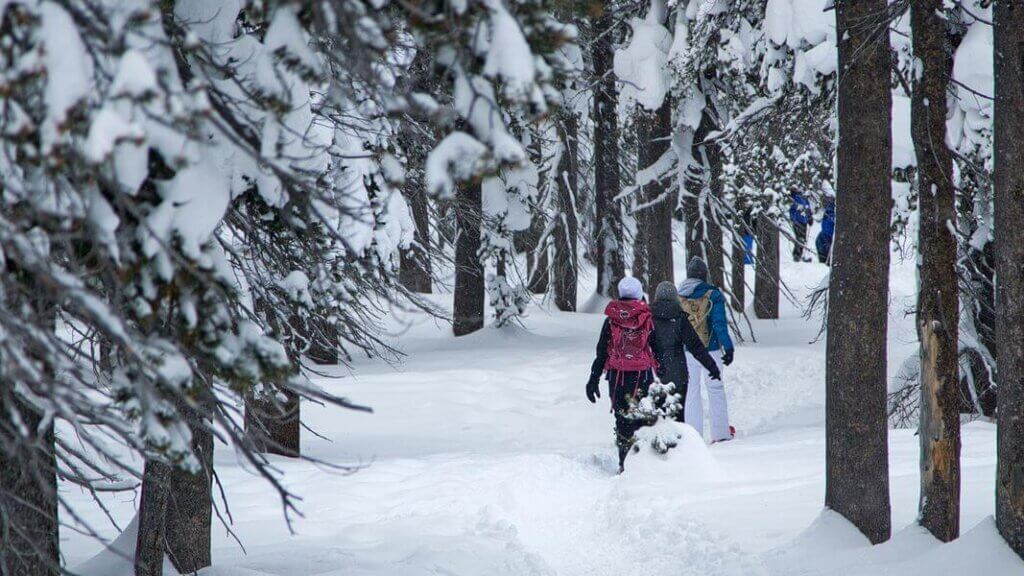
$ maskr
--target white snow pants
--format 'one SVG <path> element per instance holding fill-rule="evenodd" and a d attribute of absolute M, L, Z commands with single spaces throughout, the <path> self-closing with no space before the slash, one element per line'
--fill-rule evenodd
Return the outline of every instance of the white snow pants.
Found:
<path fill-rule="evenodd" d="M 692 426 L 704 437 L 704 410 L 702 394 L 702 389 L 706 390 L 710 411 L 710 441 L 730 439 L 727 399 L 723 384 L 724 376 L 724 369 L 721 362 L 722 349 L 708 352 L 718 365 L 723 380 L 714 380 L 710 378 L 710 374 L 690 353 L 686 351 L 687 367 L 689 376 L 687 396 L 685 402 L 684 415 L 686 423 Z"/>

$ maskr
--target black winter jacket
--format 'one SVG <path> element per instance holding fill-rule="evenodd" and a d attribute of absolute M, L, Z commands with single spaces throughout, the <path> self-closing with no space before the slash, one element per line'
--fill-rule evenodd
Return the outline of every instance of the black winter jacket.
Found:
<path fill-rule="evenodd" d="M 688 383 L 687 365 L 684 348 L 690 352 L 708 371 L 712 376 L 719 377 L 719 368 L 703 344 L 687 318 L 686 318 L 678 301 L 660 300 L 651 306 L 654 325 L 654 337 L 652 341 L 652 347 L 659 364 L 658 376 L 664 382 L 673 382 L 678 388 Z"/>

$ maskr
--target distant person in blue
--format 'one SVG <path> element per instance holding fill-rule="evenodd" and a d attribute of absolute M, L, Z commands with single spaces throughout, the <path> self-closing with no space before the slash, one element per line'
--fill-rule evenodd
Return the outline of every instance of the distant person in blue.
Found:
<path fill-rule="evenodd" d="M 824 202 L 824 214 L 821 223 L 821 228 L 815 242 L 819 262 L 828 264 L 830 261 L 830 254 L 834 236 L 835 220 L 835 198 L 830 194 L 826 194 Z"/>
<path fill-rule="evenodd" d="M 754 234 L 754 230 L 755 222 L 752 210 L 748 208 L 742 212 L 741 219 L 742 235 L 742 239 L 744 247 L 744 265 L 751 265 L 754 263 L 753 252 L 755 239 Z"/>
<path fill-rule="evenodd" d="M 701 388 L 707 392 L 710 411 L 710 439 L 712 443 L 732 440 L 736 430 L 729 423 L 727 399 L 723 383 L 723 366 L 730 366 L 734 357 L 734 347 L 729 334 L 725 300 L 719 288 L 708 283 L 708 267 L 700 257 L 692 257 L 686 268 L 687 278 L 677 287 L 681 306 L 698 336 L 719 369 L 719 374 L 712 374 L 693 353 L 687 350 L 686 355 L 689 380 L 684 409 L 685 422 L 691 425 L 703 436 L 704 432 L 704 412 Z"/>
<path fill-rule="evenodd" d="M 791 192 L 791 204 L 789 212 L 789 216 L 793 226 L 794 234 L 793 259 L 797 262 L 805 261 L 810 263 L 810 258 L 805 259 L 804 254 L 808 228 L 813 222 L 813 212 L 809 200 L 802 194 L 798 192 Z"/>

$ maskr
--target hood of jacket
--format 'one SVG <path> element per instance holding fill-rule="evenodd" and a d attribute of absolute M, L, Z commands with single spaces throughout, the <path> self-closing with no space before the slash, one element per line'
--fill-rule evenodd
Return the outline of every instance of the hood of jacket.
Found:
<path fill-rule="evenodd" d="M 678 291 L 679 295 L 686 298 L 699 298 L 711 288 L 711 286 L 698 278 L 688 278 L 679 284 Z"/>
<path fill-rule="evenodd" d="M 656 301 L 651 307 L 653 317 L 657 319 L 668 320 L 681 317 L 682 315 L 682 309 L 678 300 L 674 300 L 670 301 L 666 300 Z"/>
<path fill-rule="evenodd" d="M 616 300 L 609 303 L 605 310 L 605 314 L 611 323 L 629 329 L 637 329 L 644 325 L 651 317 L 651 312 L 646 302 L 642 300 Z"/>

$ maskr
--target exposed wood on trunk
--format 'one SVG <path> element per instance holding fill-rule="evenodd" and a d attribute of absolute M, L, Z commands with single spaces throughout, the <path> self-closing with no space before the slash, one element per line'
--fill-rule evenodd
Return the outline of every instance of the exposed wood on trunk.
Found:
<path fill-rule="evenodd" d="M 848 519 L 874 543 L 886 541 L 891 534 L 887 438 L 887 361 L 888 289 L 892 159 L 891 122 L 890 53 L 886 18 L 887 0 L 837 0 L 836 13 L 839 62 L 838 96 L 837 217 L 829 290 L 826 365 L 826 506 Z"/>
<path fill-rule="evenodd" d="M 478 255 L 481 244 L 481 183 L 466 183 L 459 187 L 456 196 L 456 210 L 457 232 L 455 256 L 455 278 L 453 312 L 453 329 L 456 336 L 466 335 L 481 329 L 484 323 L 485 284 L 483 267 Z"/>
<path fill-rule="evenodd" d="M 958 350 L 959 299 L 956 266 L 956 240 L 952 225 L 956 221 L 952 155 L 946 144 L 946 130 L 948 78 L 952 75 L 952 55 L 946 52 L 946 21 L 942 14 L 942 0 L 915 0 L 910 7 L 915 61 L 920 63 L 920 76 L 914 81 L 912 99 L 912 134 L 918 163 L 920 279 L 917 318 L 921 350 L 921 393 L 919 439 L 921 444 L 919 522 L 937 538 L 948 542 L 959 536 L 960 498 L 960 444 Z"/>
<path fill-rule="evenodd" d="M 1011 548 L 1024 559 L 1024 417 L 1024 326 L 1024 5 L 1017 1 L 997 0 L 993 9 L 995 65 L 994 157 L 995 261 L 997 284 L 996 349 L 999 366 L 996 507 L 996 525 Z"/>
<path fill-rule="evenodd" d="M 765 319 L 779 319 L 780 290 L 779 286 L 780 264 L 780 232 L 775 222 L 766 213 L 761 213 L 757 219 L 757 232 L 756 237 L 757 249 L 755 263 L 754 310 L 756 318 Z"/>

